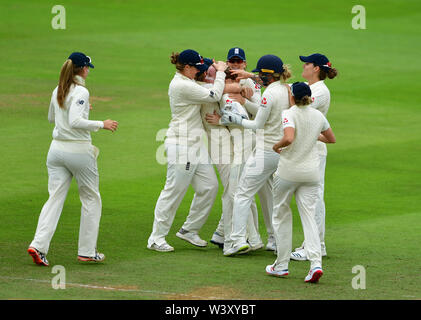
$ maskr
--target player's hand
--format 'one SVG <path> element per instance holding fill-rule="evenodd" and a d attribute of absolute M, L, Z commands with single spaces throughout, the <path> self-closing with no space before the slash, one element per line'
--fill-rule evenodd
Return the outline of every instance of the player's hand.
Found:
<path fill-rule="evenodd" d="M 236 80 L 236 81 L 240 81 L 241 79 L 245 79 L 254 77 L 254 74 L 241 69 L 237 69 L 235 70 L 231 70 L 231 74 L 233 75 L 237 75 Z"/>
<path fill-rule="evenodd" d="M 243 120 L 243 119 L 240 115 L 233 113 L 229 111 L 224 111 L 221 118 L 221 124 L 223 125 L 227 125 L 234 124 L 241 125 Z"/>
<path fill-rule="evenodd" d="M 118 122 L 113 120 L 108 119 L 103 121 L 104 125 L 104 127 L 103 129 L 109 130 L 113 132 L 117 130 L 118 124 Z"/>
<path fill-rule="evenodd" d="M 242 105 L 246 104 L 245 103 L 245 99 L 241 94 L 237 93 L 231 93 L 230 95 L 229 93 L 229 98 L 231 98 L 233 100 L 238 102 Z"/>
<path fill-rule="evenodd" d="M 215 125 L 219 125 L 219 121 L 221 117 L 215 110 L 213 114 L 206 114 L 205 118 L 208 123 Z"/>
<path fill-rule="evenodd" d="M 249 100 L 250 100 L 254 93 L 252 88 L 246 87 L 242 87 L 241 91 L 241 95 L 245 98 Z"/>
<path fill-rule="evenodd" d="M 227 65 L 226 63 L 222 61 L 219 61 L 215 62 L 215 60 L 213 65 L 214 67 L 217 71 L 225 71 L 226 67 L 227 69 Z"/>
<path fill-rule="evenodd" d="M 90 104 L 89 109 L 92 110 L 93 109 L 92 104 Z"/>
<path fill-rule="evenodd" d="M 273 149 L 276 153 L 281 154 L 279 153 L 283 150 L 282 149 L 279 145 L 278 143 L 273 146 Z"/>

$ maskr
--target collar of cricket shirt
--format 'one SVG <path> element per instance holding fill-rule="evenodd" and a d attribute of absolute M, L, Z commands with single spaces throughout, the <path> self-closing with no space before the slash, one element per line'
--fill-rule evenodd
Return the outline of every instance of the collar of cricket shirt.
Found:
<path fill-rule="evenodd" d="M 316 82 L 311 85 L 310 84 L 310 88 L 312 88 L 320 86 L 324 84 L 324 80 L 320 80 Z"/>
<path fill-rule="evenodd" d="M 74 77 L 75 83 L 82 86 L 85 86 L 85 79 L 78 75 L 77 75 L 75 76 Z"/>
<path fill-rule="evenodd" d="M 195 79 L 191 79 L 183 75 L 181 72 L 177 71 L 176 74 L 177 76 L 185 80 L 195 81 L 193 80 Z"/>

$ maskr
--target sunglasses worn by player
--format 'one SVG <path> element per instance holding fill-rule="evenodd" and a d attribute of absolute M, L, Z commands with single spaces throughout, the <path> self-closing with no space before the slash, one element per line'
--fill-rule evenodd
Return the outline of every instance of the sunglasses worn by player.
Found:
<path fill-rule="evenodd" d="M 234 59 L 229 59 L 229 63 L 239 63 L 239 64 L 244 62 L 244 60 L 242 59 L 236 58 L 232 58 Z"/>

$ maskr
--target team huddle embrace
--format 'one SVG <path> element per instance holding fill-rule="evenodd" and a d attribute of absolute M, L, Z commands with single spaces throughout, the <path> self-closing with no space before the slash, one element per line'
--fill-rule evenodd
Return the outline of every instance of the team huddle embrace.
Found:
<path fill-rule="evenodd" d="M 165 141 L 167 160 L 166 181 L 155 206 L 153 226 L 146 248 L 160 252 L 170 252 L 175 250 L 166 240 L 178 208 L 190 184 L 195 192 L 186 220 L 175 236 L 199 247 L 206 247 L 208 242 L 200 238 L 199 233 L 209 216 L 219 189 L 217 173 L 223 186 L 221 217 L 210 242 L 221 248 L 224 257 L 264 249 L 276 252 L 277 260 L 266 267 L 267 274 L 280 277 L 287 276 L 289 260 L 310 260 L 310 271 L 305 278 L 305 282 L 317 282 L 322 275 L 322 256 L 326 256 L 325 233 L 324 178 L 327 152 L 326 144 L 337 142 L 326 118 L 330 103 L 330 92 L 323 80 L 335 78 L 338 73 L 326 56 L 318 53 L 299 57 L 304 62 L 302 76 L 307 82 L 287 83 L 291 76 L 290 68 L 276 55 L 263 55 L 252 72 L 246 71 L 247 64 L 244 50 L 235 46 L 228 51 L 226 62 L 202 57 L 198 52 L 190 49 L 171 55 L 171 63 L 175 65 L 176 71 L 168 90 L 171 118 Z M 97 165 L 98 149 L 92 145 L 90 133 L 103 129 L 115 132 L 119 122 L 110 119 L 99 121 L 89 120 L 90 103 L 85 81 L 93 65 L 90 57 L 75 51 L 68 57 L 61 69 L 59 83 L 52 94 L 47 120 L 56 125 L 47 158 L 49 198 L 42 208 L 34 238 L 27 251 L 37 265 L 48 266 L 47 255 L 73 176 L 77 182 L 82 205 L 77 260 L 85 262 L 103 262 L 106 256 L 96 250 L 102 206 Z M 290 204 L 294 195 L 304 230 L 304 243 L 292 253 L 292 215 Z M 266 245 L 262 241 L 258 225 L 258 211 L 255 199 L 258 195 L 268 238 Z"/>
<path fill-rule="evenodd" d="M 171 111 L 171 119 L 165 142 L 165 147 L 168 160 L 166 182 L 156 204 L 153 227 L 147 247 L 160 252 L 175 251 L 165 239 L 169 232 L 177 210 L 189 186 L 193 187 L 195 192 L 188 216 L 176 236 L 198 247 L 206 247 L 208 243 L 199 237 L 199 231 L 206 222 L 217 195 L 218 189 L 217 171 L 223 186 L 221 219 L 210 241 L 221 248 L 226 257 L 266 248 L 277 253 L 276 263 L 266 266 L 266 273 L 276 276 L 288 276 L 288 264 L 290 259 L 311 261 L 310 272 L 305 278 L 305 282 L 317 282 L 322 274 L 322 256 L 326 255 L 324 236 L 325 211 L 323 198 L 325 165 L 327 150 L 325 144 L 337 142 L 326 116 L 330 102 L 330 93 L 323 80 L 327 77 L 334 78 L 337 72 L 326 57 L 320 54 L 299 57 L 304 62 L 303 76 L 308 82 L 286 83 L 291 76 L 290 68 L 276 55 L 264 55 L 258 60 L 256 68 L 249 72 L 245 71 L 247 64 L 244 50 L 236 47 L 229 50 L 226 62 L 202 57 L 198 52 L 190 49 L 171 54 L 171 62 L 176 66 L 176 72 L 169 86 L 169 99 Z M 304 243 L 292 253 L 292 220 L 290 203 L 294 194 L 304 229 Z M 258 212 L 255 200 L 255 195 L 259 196 L 268 238 L 266 246 L 262 242 L 258 226 Z"/>

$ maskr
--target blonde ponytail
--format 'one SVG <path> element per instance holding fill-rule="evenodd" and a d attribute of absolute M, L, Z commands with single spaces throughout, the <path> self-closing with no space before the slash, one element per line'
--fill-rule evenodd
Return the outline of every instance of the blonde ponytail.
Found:
<path fill-rule="evenodd" d="M 283 67 L 284 71 L 281 73 L 276 73 L 272 74 L 273 77 L 275 81 L 279 81 L 282 77 L 283 82 L 285 82 L 290 78 L 292 77 L 292 74 L 290 65 L 288 65 L 284 64 Z"/>
<path fill-rule="evenodd" d="M 290 77 L 291 79 L 292 75 L 292 74 L 290 65 L 285 65 L 284 63 L 283 67 L 284 71 L 281 75 L 282 78 L 285 83 Z"/>

